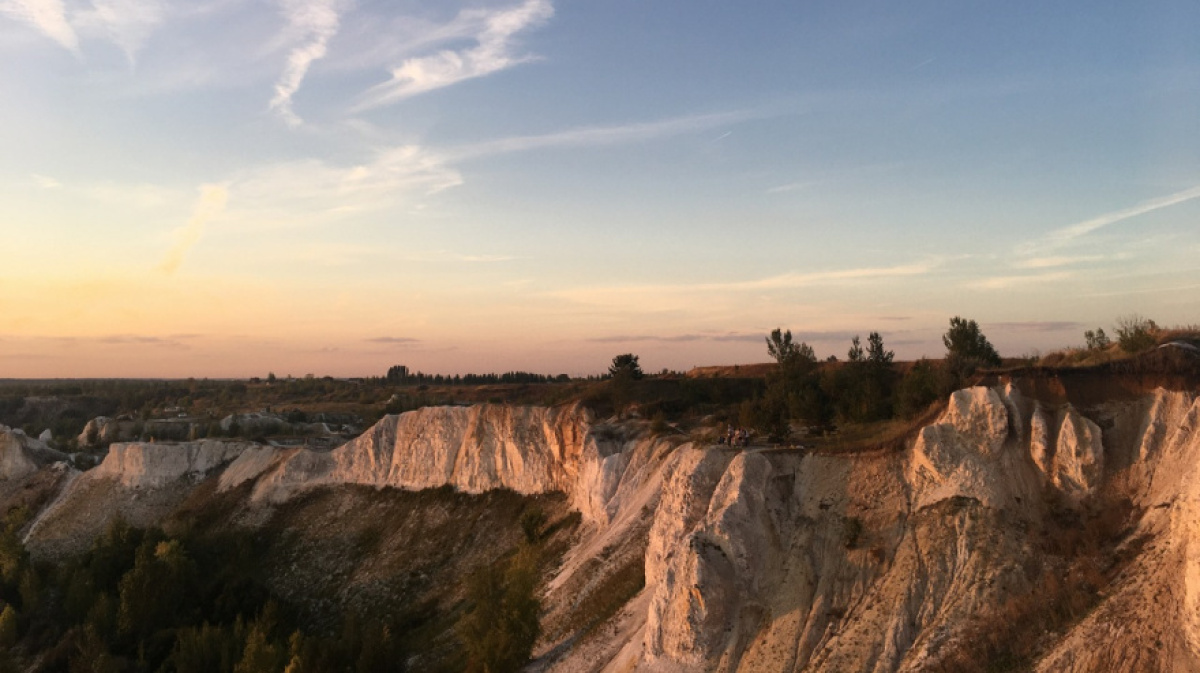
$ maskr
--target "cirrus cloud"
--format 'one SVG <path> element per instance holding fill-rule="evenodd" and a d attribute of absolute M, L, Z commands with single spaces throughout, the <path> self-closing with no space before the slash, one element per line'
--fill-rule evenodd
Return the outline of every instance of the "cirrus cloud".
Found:
<path fill-rule="evenodd" d="M 79 55 L 79 43 L 77 34 L 67 19 L 64 3 L 60 0 L 2 0 L 0 4 L 0 12 L 31 25 L 72 53 Z"/>
<path fill-rule="evenodd" d="M 296 127 L 302 124 L 301 118 L 293 111 L 292 100 L 312 64 L 326 55 L 328 42 L 337 33 L 341 14 L 346 3 L 341 0 L 283 0 L 280 4 L 288 24 L 286 32 L 300 43 L 289 51 L 284 72 L 274 86 L 275 93 L 269 105 L 270 109 L 278 114 L 290 126 Z"/>
<path fill-rule="evenodd" d="M 462 49 L 447 48 L 430 55 L 408 58 L 391 71 L 391 79 L 373 87 L 365 93 L 355 109 L 359 111 L 390 104 L 412 96 L 491 74 L 536 59 L 533 55 L 517 53 L 516 37 L 518 33 L 545 23 L 555 12 L 549 0 L 526 0 L 522 5 L 498 11 L 474 9 L 461 12 L 452 24 L 474 26 L 474 46 Z M 462 30 L 445 30 L 444 34 L 455 35 Z"/>

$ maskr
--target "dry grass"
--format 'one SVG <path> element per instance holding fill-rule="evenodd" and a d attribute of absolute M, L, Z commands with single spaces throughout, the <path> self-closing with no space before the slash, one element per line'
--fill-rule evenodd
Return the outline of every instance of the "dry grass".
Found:
<path fill-rule="evenodd" d="M 616 570 L 602 569 L 603 561 L 593 559 L 586 570 L 597 573 L 606 572 L 604 579 L 583 596 L 573 608 L 567 621 L 560 626 L 560 633 L 586 634 L 612 617 L 631 599 L 645 587 L 645 560 L 637 556 L 629 556 Z"/>
<path fill-rule="evenodd" d="M 1139 354 L 1125 352 L 1115 340 L 1106 347 L 1089 349 L 1082 347 L 1073 347 L 1047 353 L 1040 358 L 1036 364 L 1041 367 L 1060 368 L 1091 367 L 1136 358 Z M 1200 325 L 1190 324 L 1155 329 L 1152 333 L 1154 347 L 1173 342 L 1184 342 L 1200 346 Z"/>
<path fill-rule="evenodd" d="M 1135 510 L 1129 496 L 1133 486 L 1126 471 L 1111 478 L 1102 490 L 1079 510 L 1069 507 L 1053 494 L 1046 495 L 1048 516 L 1039 540 L 1040 557 L 1031 559 L 1027 568 L 1031 589 L 1026 593 L 1013 596 L 986 614 L 982 614 L 934 669 L 940 673 L 963 673 L 981 671 L 992 673 L 1029 670 L 1054 636 L 1080 621 L 1099 604 L 1106 589 L 1133 558 L 1132 554 L 1117 555 L 1114 550 L 1129 536 L 1140 513 Z"/>
<path fill-rule="evenodd" d="M 801 438 L 797 441 L 808 451 L 820 454 L 867 453 L 901 451 L 911 443 L 922 428 L 935 422 L 946 407 L 946 399 L 940 399 L 919 415 L 911 419 L 896 418 L 877 422 L 845 424 L 839 427 L 837 432 L 821 436 L 813 435 Z"/>
<path fill-rule="evenodd" d="M 779 367 L 777 363 L 771 362 L 769 363 L 759 363 L 740 365 L 694 367 L 685 374 L 689 378 L 764 378 Z"/>

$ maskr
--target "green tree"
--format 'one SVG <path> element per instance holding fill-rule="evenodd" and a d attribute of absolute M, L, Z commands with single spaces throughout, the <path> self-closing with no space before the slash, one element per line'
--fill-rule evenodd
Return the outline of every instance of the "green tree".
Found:
<path fill-rule="evenodd" d="M 899 414 L 911 418 L 922 412 L 941 396 L 943 387 L 941 373 L 936 364 L 922 358 L 915 363 L 901 379 L 897 387 L 895 398 L 896 409 Z"/>
<path fill-rule="evenodd" d="M 844 365 L 830 372 L 825 379 L 825 387 L 839 417 L 846 421 L 857 422 L 880 420 L 891 416 L 891 398 L 894 375 L 892 368 L 893 352 L 885 349 L 881 335 L 877 332 L 870 332 L 866 351 L 862 346 L 858 336 L 854 337 L 847 356 L 848 360 Z"/>
<path fill-rule="evenodd" d="M 1087 349 L 1092 350 L 1099 350 L 1108 347 L 1111 342 L 1102 327 L 1094 331 L 1090 330 L 1085 331 L 1085 340 Z"/>
<path fill-rule="evenodd" d="M 181 629 L 177 632 L 174 647 L 168 660 L 169 669 L 177 673 L 230 673 L 242 655 L 242 649 L 237 632 L 241 626 L 240 620 L 234 628 L 206 623 L 201 625 Z"/>
<path fill-rule="evenodd" d="M 847 354 L 848 361 L 854 363 L 863 362 L 865 358 L 864 351 L 860 344 L 860 339 L 858 335 L 855 335 L 852 340 L 852 344 Z"/>
<path fill-rule="evenodd" d="M 272 640 L 267 628 L 260 624 L 255 624 L 251 629 L 247 637 L 242 657 L 234 669 L 234 673 L 281 673 L 288 660 L 287 653 L 280 644 Z"/>
<path fill-rule="evenodd" d="M 999 366 L 1002 362 L 999 354 L 983 334 L 975 320 L 967 320 L 957 316 L 950 320 L 950 328 L 943 336 L 943 342 L 947 350 L 946 361 L 947 367 L 953 378 L 956 386 L 982 366 Z"/>
<path fill-rule="evenodd" d="M 0 594 L 10 594 L 17 589 L 20 582 L 29 566 L 29 556 L 20 538 L 19 531 L 28 518 L 28 513 L 22 508 L 14 508 L 6 514 L 3 521 L 0 525 Z"/>
<path fill-rule="evenodd" d="M 767 376 L 767 388 L 763 394 L 742 406 L 740 417 L 742 424 L 750 426 L 773 441 L 785 441 L 790 432 L 790 420 L 794 418 L 821 425 L 828 420 L 829 401 L 820 385 L 815 352 L 807 343 L 794 341 L 791 332 L 776 328 L 766 340 L 768 355 L 775 359 L 779 366 Z"/>
<path fill-rule="evenodd" d="M 751 428 L 772 441 L 785 441 L 790 432 L 789 411 L 785 392 L 780 386 L 769 387 L 763 395 L 743 402 L 740 408 L 739 425 Z"/>
<path fill-rule="evenodd" d="M 392 673 L 400 669 L 397 660 L 399 656 L 396 646 L 396 640 L 389 625 L 371 621 L 363 634 L 361 649 L 355 665 L 355 673 Z"/>
<path fill-rule="evenodd" d="M 943 342 L 946 348 L 948 357 L 956 357 L 975 361 L 982 365 L 997 366 L 1001 365 L 1001 358 L 992 345 L 983 334 L 975 320 L 966 320 L 957 316 L 950 320 L 950 328 L 943 337 Z"/>
<path fill-rule="evenodd" d="M 608 372 L 611 378 L 610 394 L 614 409 L 619 415 L 624 413 L 625 407 L 635 398 L 635 382 L 643 377 L 643 373 L 638 362 L 638 356 L 630 353 L 615 356 L 609 368 Z"/>
<path fill-rule="evenodd" d="M 1155 321 L 1134 314 L 1118 318 L 1116 326 L 1119 347 L 1126 352 L 1132 354 L 1144 351 L 1153 347 L 1156 343 L 1155 334 L 1159 329 Z"/>
<path fill-rule="evenodd" d="M 178 540 L 157 541 L 148 537 L 138 548 L 133 568 L 121 578 L 120 585 L 118 617 L 121 631 L 141 637 L 145 637 L 157 630 L 174 626 L 179 616 L 177 612 L 192 591 L 196 573 L 194 564 Z"/>
<path fill-rule="evenodd" d="M 470 610 L 457 627 L 467 655 L 467 670 L 474 673 L 506 673 L 519 670 L 527 662 L 539 632 L 538 617 L 540 606 L 536 596 L 537 571 L 535 554 L 531 549 L 525 548 L 507 563 L 497 563 L 486 566 L 475 573 L 468 582 L 468 599 L 471 604 Z"/>
<path fill-rule="evenodd" d="M 877 332 L 871 332 L 868 340 L 867 361 L 876 366 L 890 366 L 894 358 L 894 352 L 885 349 L 881 335 Z"/>
<path fill-rule="evenodd" d="M 639 356 L 630 353 L 615 356 L 609 368 L 608 372 L 611 377 L 616 380 L 637 380 L 643 378 L 643 372 L 638 362 Z"/>
<path fill-rule="evenodd" d="M 118 615 L 119 607 L 117 602 L 109 593 L 101 593 L 97 597 L 87 615 L 85 623 L 86 627 L 93 629 L 104 639 L 110 640 L 117 635 L 119 619 Z"/>
<path fill-rule="evenodd" d="M 5 649 L 10 648 L 17 642 L 18 632 L 18 616 L 16 611 L 11 604 L 5 606 L 2 612 L 0 612 L 0 649 Z"/>
<path fill-rule="evenodd" d="M 769 356 L 782 366 L 804 362 L 815 363 L 816 359 L 813 349 L 804 342 L 794 343 L 792 334 L 790 330 L 784 331 L 780 328 L 775 328 L 766 340 Z"/>
<path fill-rule="evenodd" d="M 122 669 L 115 657 L 110 652 L 107 644 L 94 628 L 85 627 L 75 654 L 70 658 L 69 667 L 69 673 L 119 673 Z"/>

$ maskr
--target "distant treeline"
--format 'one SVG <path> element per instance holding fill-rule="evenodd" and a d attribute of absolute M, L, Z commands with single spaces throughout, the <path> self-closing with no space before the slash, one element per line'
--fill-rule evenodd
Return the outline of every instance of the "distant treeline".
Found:
<path fill-rule="evenodd" d="M 481 374 L 470 373 L 463 375 L 426 374 L 422 372 L 410 372 L 406 366 L 398 365 L 389 368 L 385 379 L 387 383 L 398 385 L 475 385 L 498 384 L 531 384 L 556 382 L 561 383 L 569 382 L 572 378 L 566 374 L 546 375 L 520 371 L 513 371 L 500 374 L 493 373 Z"/>

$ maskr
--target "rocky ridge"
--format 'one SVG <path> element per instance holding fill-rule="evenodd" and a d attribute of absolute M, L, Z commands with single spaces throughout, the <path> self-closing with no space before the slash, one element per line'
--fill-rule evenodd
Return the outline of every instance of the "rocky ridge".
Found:
<path fill-rule="evenodd" d="M 20 429 L 0 425 L 0 480 L 7 482 L 16 482 L 35 473 L 40 469 L 54 463 L 68 460 L 68 456 L 50 447 L 44 439 L 36 439 L 28 436 Z"/>
<path fill-rule="evenodd" d="M 1126 538 L 1132 560 L 1093 612 L 1046 644 L 1039 670 L 1101 671 L 1112 661 L 1139 661 L 1148 670 L 1200 670 L 1200 554 L 1194 553 L 1200 500 L 1200 404 L 1192 392 L 1168 390 L 1081 407 L 1045 395 L 1017 380 L 955 392 L 937 421 L 919 430 L 903 450 L 833 455 L 766 449 L 735 450 L 654 439 L 634 425 L 597 423 L 582 407 L 532 408 L 489 405 L 466 408 L 428 408 L 386 418 L 358 438 L 329 453 L 244 443 L 118 444 L 100 467 L 75 479 L 40 516 L 29 537 L 33 548 L 62 549 L 62 530 L 91 531 L 100 524 L 83 516 L 81 502 L 104 490 L 111 510 L 120 510 L 136 493 L 148 520 L 205 478 L 216 478 L 221 493 L 246 492 L 248 509 L 277 507 L 309 489 L 347 484 L 415 490 L 446 485 L 474 494 L 501 487 L 527 494 L 564 492 L 586 521 L 576 542 L 545 586 L 544 636 L 535 671 L 912 671 L 936 669 L 1004 602 L 1035 590 L 1028 566 L 1042 557 L 1034 534 L 1057 506 L 1082 512 L 1119 477 L 1137 515 Z M 603 585 L 605 568 L 642 563 L 646 585 L 604 623 L 566 632 L 557 627 L 581 592 Z M 28 467 L 3 443 L 0 464 Z"/>

